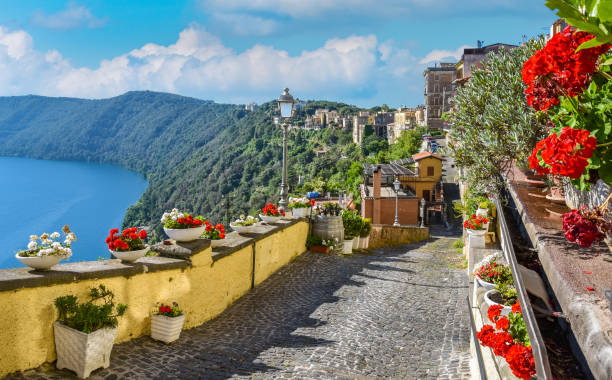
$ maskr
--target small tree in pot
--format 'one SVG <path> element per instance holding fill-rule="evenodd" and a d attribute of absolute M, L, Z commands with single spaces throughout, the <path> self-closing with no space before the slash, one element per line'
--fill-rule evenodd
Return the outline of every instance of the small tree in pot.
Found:
<path fill-rule="evenodd" d="M 359 235 L 361 231 L 362 227 L 362 219 L 355 211 L 349 210 L 344 210 L 342 213 L 342 217 L 344 229 L 344 254 L 351 254 L 353 246 L 353 239 Z"/>

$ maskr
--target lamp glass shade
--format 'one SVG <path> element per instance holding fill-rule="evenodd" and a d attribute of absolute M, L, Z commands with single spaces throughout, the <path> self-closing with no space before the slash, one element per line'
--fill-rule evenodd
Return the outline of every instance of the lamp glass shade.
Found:
<path fill-rule="evenodd" d="M 288 118 L 292 116 L 293 102 L 285 102 L 279 101 L 279 102 L 281 117 L 286 118 Z"/>
<path fill-rule="evenodd" d="M 397 179 L 393 182 L 394 188 L 396 192 L 399 191 L 400 187 L 400 181 Z"/>

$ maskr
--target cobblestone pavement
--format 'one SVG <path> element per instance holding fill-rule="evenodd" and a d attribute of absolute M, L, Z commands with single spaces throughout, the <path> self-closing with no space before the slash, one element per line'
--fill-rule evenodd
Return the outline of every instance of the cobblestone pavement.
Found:
<path fill-rule="evenodd" d="M 199 327 L 183 332 L 178 342 L 168 345 L 143 337 L 114 346 L 109 369 L 95 370 L 90 379 L 221 379 L 225 378 L 258 379 L 294 378 L 301 379 L 469 379 L 469 324 L 466 303 L 468 280 L 465 270 L 458 269 L 464 259 L 451 248 L 453 238 L 440 236 L 424 242 L 393 248 L 378 249 L 372 254 L 357 254 L 347 257 L 307 252 L 239 300 L 219 317 Z M 68 371 L 55 371 L 52 364 L 11 377 L 18 379 L 61 379 L 74 376 Z"/>

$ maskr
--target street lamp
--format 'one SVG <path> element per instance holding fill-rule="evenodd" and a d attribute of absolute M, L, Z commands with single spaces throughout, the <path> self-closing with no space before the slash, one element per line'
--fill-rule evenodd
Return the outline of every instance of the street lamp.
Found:
<path fill-rule="evenodd" d="M 426 213 L 425 209 L 426 205 L 426 202 L 424 198 L 422 198 L 420 202 L 420 210 L 421 222 L 420 227 L 425 227 L 425 217 Z"/>
<path fill-rule="evenodd" d="M 396 202 L 395 203 L 395 220 L 393 226 L 397 227 L 401 226 L 400 225 L 398 217 L 398 194 L 400 187 L 401 182 L 400 184 L 399 178 L 396 177 L 394 182 L 393 182 L 395 193 Z"/>
<path fill-rule="evenodd" d="M 287 186 L 287 134 L 289 126 L 288 119 L 292 117 L 294 109 L 295 100 L 291 94 L 289 94 L 289 89 L 285 88 L 283 94 L 279 97 L 277 101 L 282 120 L 283 136 L 283 155 L 282 160 L 283 164 L 282 171 L 282 179 L 280 195 L 279 208 L 283 210 L 287 207 L 288 203 L 287 197 L 288 193 Z M 275 125 L 277 122 L 276 117 L 275 119 Z"/>

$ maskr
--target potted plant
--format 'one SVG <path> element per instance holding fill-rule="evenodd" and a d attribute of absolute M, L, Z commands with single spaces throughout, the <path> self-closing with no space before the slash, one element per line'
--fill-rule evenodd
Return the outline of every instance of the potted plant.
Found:
<path fill-rule="evenodd" d="M 324 253 L 329 253 L 334 250 L 337 244 L 337 241 L 330 239 L 323 239 L 317 236 L 309 236 L 307 239 L 306 246 L 310 251 Z"/>
<path fill-rule="evenodd" d="M 482 217 L 487 218 L 489 209 L 489 201 L 482 201 L 484 202 L 479 202 L 478 207 L 475 214 Z"/>
<path fill-rule="evenodd" d="M 472 214 L 464 223 L 464 227 L 467 231 L 469 235 L 478 236 L 482 236 L 487 233 L 488 225 L 488 219 L 484 217 L 478 216 L 476 214 Z"/>
<path fill-rule="evenodd" d="M 172 306 L 162 304 L 158 306 L 152 316 L 151 327 L 151 336 L 153 339 L 168 343 L 175 341 L 179 338 L 185 319 L 185 315 L 179 307 L 178 303 L 174 302 L 173 301 Z"/>
<path fill-rule="evenodd" d="M 259 215 L 260 219 L 267 223 L 272 223 L 280 221 L 285 215 L 284 210 L 280 209 L 276 206 L 270 203 L 268 203 L 262 210 L 262 214 Z"/>
<path fill-rule="evenodd" d="M 29 243 L 26 250 L 22 250 L 16 253 L 16 258 L 23 264 L 38 270 L 48 270 L 63 259 L 68 259 L 72 256 L 71 246 L 72 242 L 76 241 L 76 235 L 70 230 L 67 224 L 62 229 L 65 235 L 64 241 L 60 242 L 60 233 L 54 232 L 50 234 L 44 233 L 39 236 L 31 235 Z"/>
<path fill-rule="evenodd" d="M 352 254 L 353 244 L 353 239 L 358 236 L 361 231 L 362 225 L 362 219 L 355 211 L 349 210 L 344 210 L 342 213 L 342 218 L 344 230 L 344 234 L 343 251 L 344 254 Z"/>
<path fill-rule="evenodd" d="M 372 220 L 369 218 L 363 218 L 362 221 L 362 227 L 359 236 L 359 241 L 358 248 L 363 249 L 367 249 L 369 245 L 369 236 L 371 232 L 372 228 Z"/>
<path fill-rule="evenodd" d="M 147 237 L 147 232 L 143 229 L 140 230 L 136 227 L 132 227 L 123 230 L 120 235 L 118 228 L 114 228 L 109 231 L 109 235 L 105 241 L 107 244 L 109 250 L 114 257 L 126 262 L 134 262 L 145 255 L 150 248 L 143 242 Z"/>
<path fill-rule="evenodd" d="M 216 247 L 220 246 L 225 238 L 224 224 L 218 224 L 214 225 L 207 221 L 204 222 L 205 230 L 201 237 L 211 240 L 211 247 Z"/>
<path fill-rule="evenodd" d="M 315 205 L 315 201 L 304 197 L 300 198 L 296 198 L 290 197 L 288 202 L 290 202 L 288 206 L 292 211 L 292 215 L 296 217 L 308 217 L 310 214 L 311 206 Z"/>
<path fill-rule="evenodd" d="M 487 264 L 481 266 L 474 272 L 474 276 L 478 284 L 482 287 L 488 290 L 495 289 L 496 285 L 501 282 L 506 282 L 512 280 L 512 274 L 510 270 L 509 266 L 498 263 L 494 261 Z"/>
<path fill-rule="evenodd" d="M 259 221 L 259 219 L 250 215 L 246 217 L 244 215 L 240 215 L 240 218 L 231 223 L 230 222 L 230 227 L 235 231 L 239 233 L 247 233 L 251 231 L 254 226 L 256 226 Z"/>
<path fill-rule="evenodd" d="M 164 225 L 164 232 L 171 238 L 178 242 L 187 242 L 195 240 L 204 232 L 205 228 L 203 224 L 206 219 L 201 216 L 194 217 L 190 214 L 186 212 L 182 212 L 175 208 L 169 213 L 167 212 L 163 214 L 161 221 Z"/>
<path fill-rule="evenodd" d="M 498 282 L 495 288 L 487 291 L 484 295 L 485 303 L 489 306 L 497 304 L 503 306 L 502 313 L 507 316 L 509 313 L 513 304 L 517 302 L 518 298 L 517 292 L 513 284 L 512 280 L 504 282 Z"/>
<path fill-rule="evenodd" d="M 72 370 L 81 378 L 87 378 L 93 370 L 101 367 L 108 368 L 110 356 L 117 330 L 118 318 L 124 314 L 127 308 L 126 304 L 119 304 L 115 306 L 113 293 L 102 284 L 97 287 L 90 289 L 90 301 L 83 303 L 79 303 L 77 297 L 72 295 L 57 297 L 54 304 L 59 314 L 58 319 L 54 324 L 54 333 L 57 357 L 56 365 L 58 369 L 66 368 Z"/>

